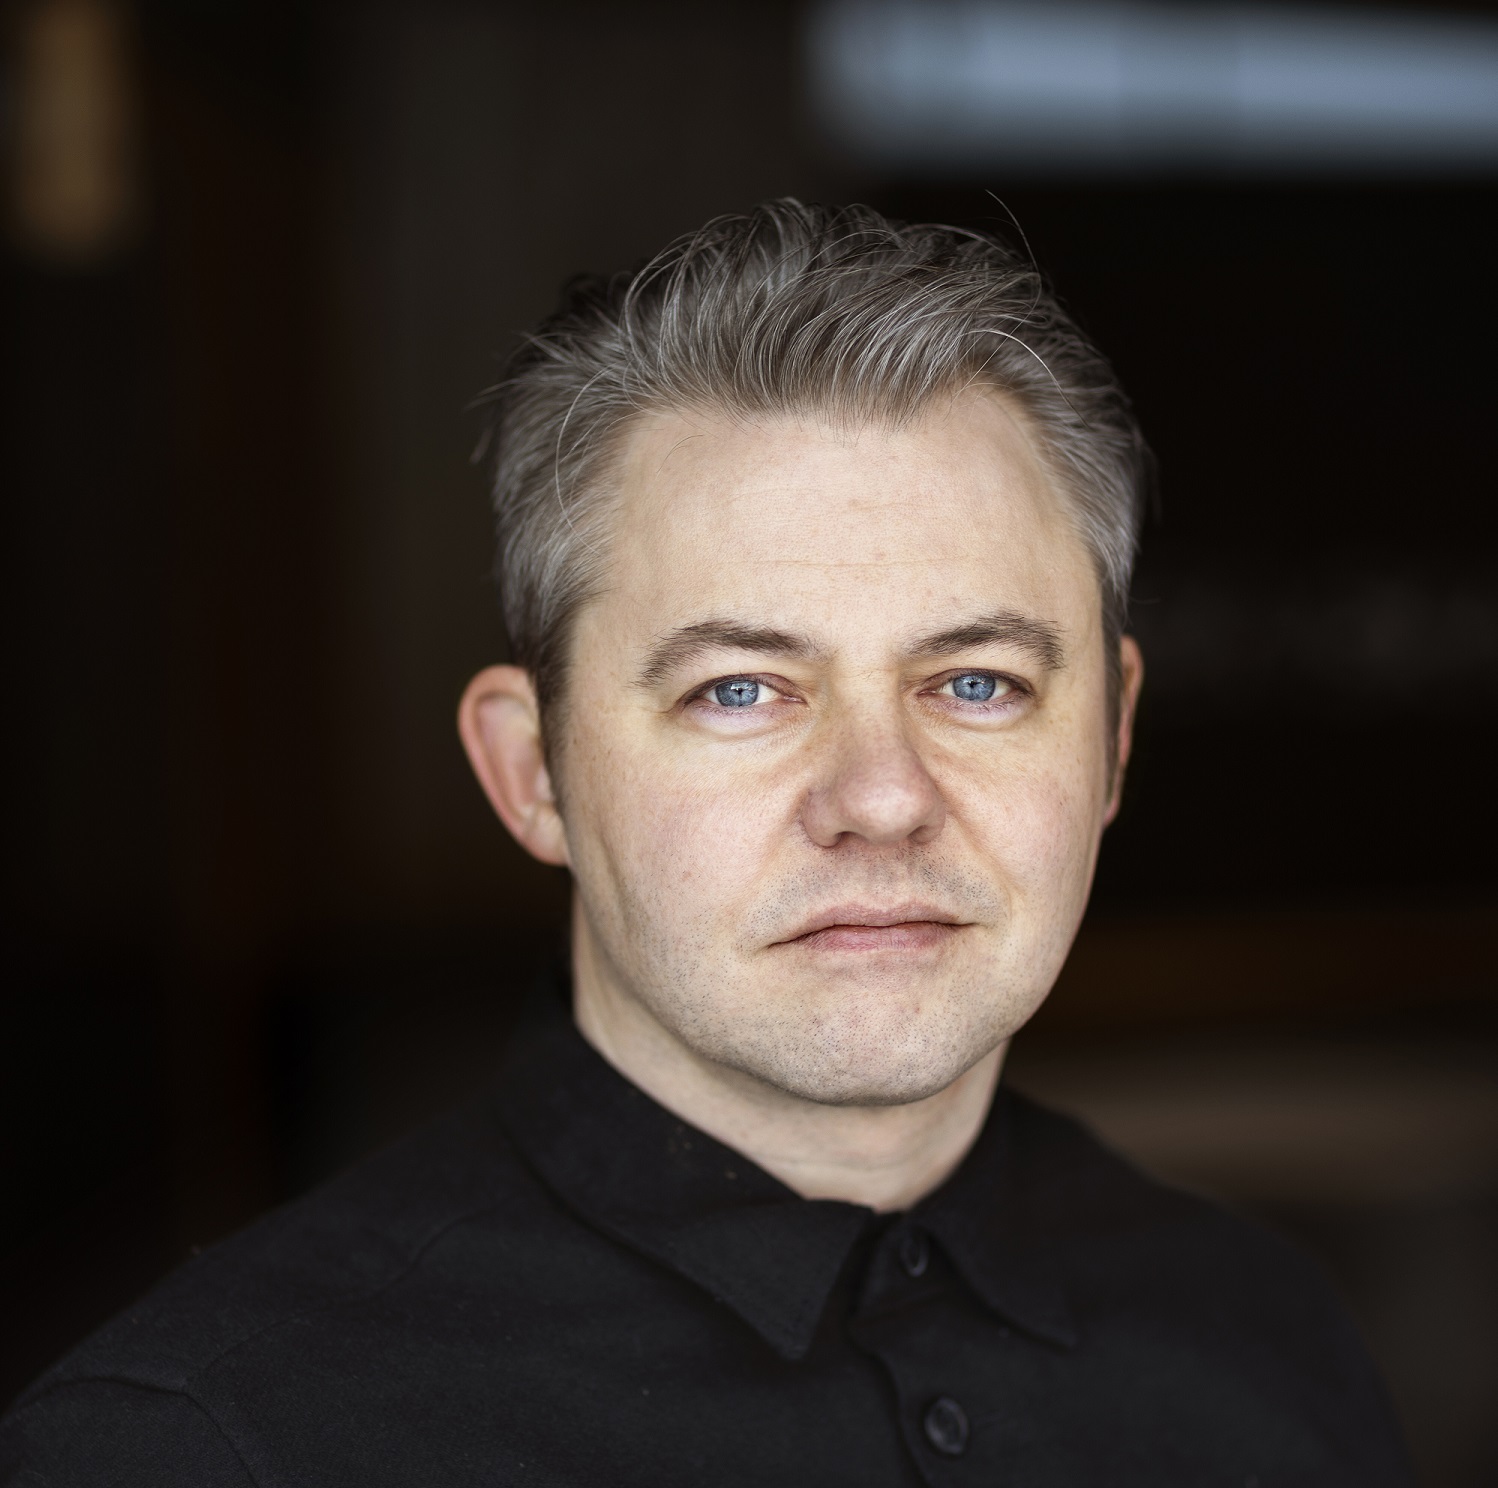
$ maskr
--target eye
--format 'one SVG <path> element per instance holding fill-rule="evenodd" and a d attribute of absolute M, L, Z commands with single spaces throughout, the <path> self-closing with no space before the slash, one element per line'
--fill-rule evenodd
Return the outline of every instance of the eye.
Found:
<path fill-rule="evenodd" d="M 778 678 L 766 679 L 753 676 L 730 675 L 702 683 L 679 703 L 683 714 L 709 730 L 727 734 L 759 733 L 787 722 L 802 700 L 792 685 L 781 682 Z"/>
<path fill-rule="evenodd" d="M 977 703 L 986 703 L 1002 697 L 1013 691 L 1013 685 L 998 675 L 986 672 L 968 672 L 950 678 L 943 686 L 943 690 L 950 689 L 951 695 L 962 701 Z"/>
<path fill-rule="evenodd" d="M 739 709 L 752 707 L 769 691 L 757 681 L 745 678 L 735 678 L 720 682 L 711 689 L 710 696 L 720 706 Z"/>

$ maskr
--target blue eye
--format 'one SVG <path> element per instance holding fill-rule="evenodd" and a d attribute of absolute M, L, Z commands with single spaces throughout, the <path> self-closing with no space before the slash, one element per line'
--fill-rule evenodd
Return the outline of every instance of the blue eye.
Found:
<path fill-rule="evenodd" d="M 738 679 L 719 683 L 713 690 L 712 696 L 719 705 L 730 708 L 741 708 L 751 706 L 758 701 L 761 690 L 760 684 L 754 681 L 745 679 Z"/>
<path fill-rule="evenodd" d="M 964 701 L 985 702 L 993 698 L 997 689 L 998 679 L 988 674 L 974 673 L 960 676 L 954 679 L 951 684 L 954 696 Z"/>

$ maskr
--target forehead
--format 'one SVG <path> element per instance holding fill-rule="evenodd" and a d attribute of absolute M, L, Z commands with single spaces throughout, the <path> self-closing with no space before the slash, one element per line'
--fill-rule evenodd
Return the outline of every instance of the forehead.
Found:
<path fill-rule="evenodd" d="M 1079 606 L 1096 607 L 1097 587 L 1090 562 L 1022 419 L 994 392 L 971 391 L 933 404 L 897 427 L 868 423 L 850 428 L 814 414 L 744 417 L 693 411 L 649 415 L 630 430 L 621 449 L 610 593 L 650 629 L 693 621 L 706 611 L 801 624 L 852 625 L 862 618 L 923 623 L 945 607 L 1012 605 L 1062 621 Z"/>

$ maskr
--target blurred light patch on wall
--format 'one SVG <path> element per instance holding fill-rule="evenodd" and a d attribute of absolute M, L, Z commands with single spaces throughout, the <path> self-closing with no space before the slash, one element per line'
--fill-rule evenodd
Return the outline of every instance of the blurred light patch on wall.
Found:
<path fill-rule="evenodd" d="M 141 177 L 137 96 L 133 75 L 131 20 L 124 6 L 107 0 L 31 0 L 12 10 L 14 72 L 7 107 L 11 236 L 22 249 L 41 259 L 88 268 L 110 257 L 132 239 L 141 218 Z"/>
<path fill-rule="evenodd" d="M 1138 4 L 1057 0 L 825 0 L 812 8 L 806 37 L 810 106 L 832 140 L 869 165 L 932 176 L 1001 168 L 1008 175 L 1135 175 L 1193 173 L 1232 175 L 1485 174 L 1498 170 L 1498 23 L 1484 18 L 1352 8 Z"/>

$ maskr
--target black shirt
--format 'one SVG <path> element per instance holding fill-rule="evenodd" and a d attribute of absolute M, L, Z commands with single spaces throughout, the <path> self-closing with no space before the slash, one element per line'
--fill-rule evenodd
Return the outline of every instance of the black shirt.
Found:
<path fill-rule="evenodd" d="M 952 1180 L 905 1215 L 887 1217 L 850 1203 L 803 1200 L 743 1157 L 670 1115 L 612 1069 L 577 1035 L 559 1001 L 518 1035 L 494 1091 L 194 1260 L 36 1383 L 0 1425 L 0 1483 L 124 1488 L 416 1488 L 425 1485 L 983 1485 L 1029 1488 L 1221 1485 L 1225 1488 L 1381 1488 L 1410 1482 L 1395 1429 L 1370 1365 L 1322 1280 L 1282 1243 L 1203 1202 L 1151 1183 L 1068 1120 L 1002 1090 L 979 1140 Z"/>

